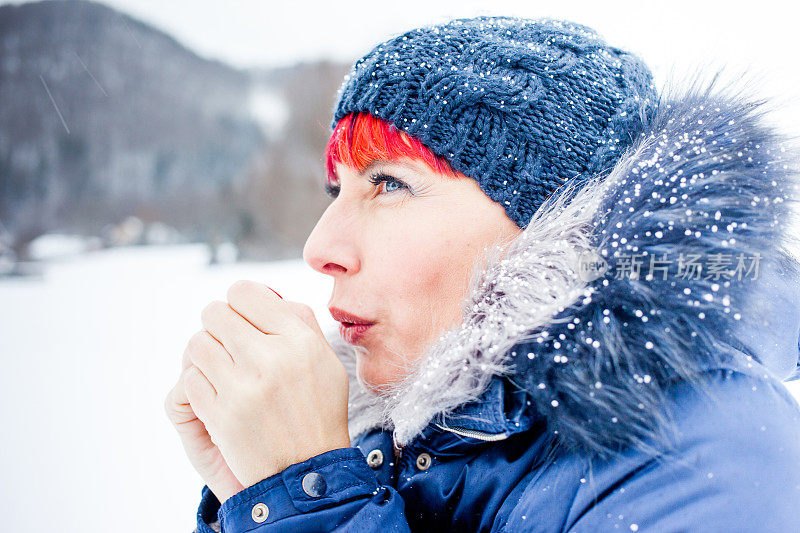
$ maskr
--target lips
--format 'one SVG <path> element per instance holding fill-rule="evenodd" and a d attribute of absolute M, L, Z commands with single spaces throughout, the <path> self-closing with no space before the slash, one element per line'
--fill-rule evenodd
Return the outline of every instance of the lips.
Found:
<path fill-rule="evenodd" d="M 335 307 L 330 307 L 329 310 L 333 318 L 340 323 L 339 332 L 343 339 L 348 343 L 355 344 L 359 342 L 367 331 L 375 324 L 375 322 L 347 312 Z"/>
<path fill-rule="evenodd" d="M 329 310 L 332 316 L 336 321 L 349 326 L 354 325 L 370 325 L 376 323 L 374 321 L 357 316 L 335 307 L 330 307 Z"/>
<path fill-rule="evenodd" d="M 356 344 L 360 342 L 365 333 L 374 325 L 372 324 L 346 325 L 346 323 L 342 323 L 339 328 L 340 336 L 347 342 L 351 344 Z"/>

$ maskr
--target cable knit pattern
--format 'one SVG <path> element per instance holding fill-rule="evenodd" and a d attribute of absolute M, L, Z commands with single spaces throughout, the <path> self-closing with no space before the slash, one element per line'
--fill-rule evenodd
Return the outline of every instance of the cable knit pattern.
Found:
<path fill-rule="evenodd" d="M 531 19 L 503 17 L 477 17 L 414 29 L 379 45 L 357 61 L 339 89 L 332 126 L 349 113 L 366 112 L 389 122 L 417 138 L 436 154 L 448 160 L 454 169 L 477 180 L 485 194 L 502 206 L 519 227 L 526 227 L 536 209 L 564 182 L 610 169 L 621 154 L 653 116 L 657 97 L 650 70 L 637 56 L 606 44 L 599 34 L 585 25 L 551 18 Z"/>

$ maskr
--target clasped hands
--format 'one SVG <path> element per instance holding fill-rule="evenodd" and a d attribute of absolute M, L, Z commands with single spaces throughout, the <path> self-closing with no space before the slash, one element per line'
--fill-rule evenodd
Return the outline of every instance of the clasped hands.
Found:
<path fill-rule="evenodd" d="M 201 313 L 202 329 L 190 338 L 183 355 L 183 370 L 176 384 L 166 397 L 165 410 L 176 429 L 191 463 L 221 503 L 234 494 L 290 466 L 326 451 L 350 446 L 347 421 L 348 379 L 346 370 L 325 338 L 310 307 L 301 303 L 284 300 L 263 283 L 239 280 L 227 290 L 227 302 L 213 301 Z"/>

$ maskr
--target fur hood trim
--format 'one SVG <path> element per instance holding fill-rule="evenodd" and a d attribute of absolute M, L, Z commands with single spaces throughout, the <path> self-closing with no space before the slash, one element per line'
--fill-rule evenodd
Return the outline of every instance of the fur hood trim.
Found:
<path fill-rule="evenodd" d="M 797 378 L 800 331 L 800 266 L 791 252 L 790 216 L 796 196 L 797 150 L 762 120 L 765 103 L 717 86 L 719 73 L 708 83 L 695 80 L 684 90 L 664 90 L 651 117 L 640 111 L 647 126 L 610 170 L 584 179 L 569 181 L 536 212 L 522 233 L 502 253 L 499 243 L 490 251 L 483 270 L 474 270 L 461 324 L 443 333 L 403 381 L 383 395 L 370 394 L 357 379 L 354 350 L 333 331 L 325 334 L 350 374 L 349 428 L 352 438 L 374 427 L 393 431 L 396 444 L 404 445 L 416 437 L 434 420 L 445 421 L 466 404 L 479 402 L 494 379 L 502 378 L 525 396 L 528 413 L 544 421 L 561 448 L 608 454 L 630 444 L 647 449 L 652 443 L 664 441 L 662 404 L 669 384 L 687 380 L 702 390 L 702 372 L 714 368 L 728 368 L 784 379 Z"/>

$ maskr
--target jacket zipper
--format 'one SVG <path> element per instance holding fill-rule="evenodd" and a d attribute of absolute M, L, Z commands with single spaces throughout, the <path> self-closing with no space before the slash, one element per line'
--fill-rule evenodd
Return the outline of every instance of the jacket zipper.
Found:
<path fill-rule="evenodd" d="M 496 434 L 472 430 L 456 426 L 443 426 L 438 424 L 434 424 L 438 427 L 443 430 L 451 432 L 462 436 L 469 437 L 484 441 L 498 441 L 506 439 L 509 435 L 508 433 L 502 433 Z"/>
<path fill-rule="evenodd" d="M 402 456 L 402 448 L 399 448 L 395 447 L 394 450 L 394 455 L 397 462 L 399 462 Z"/>
<path fill-rule="evenodd" d="M 451 432 L 462 436 L 469 437 L 488 442 L 498 441 L 506 439 L 510 435 L 507 433 L 502 433 L 496 434 L 478 431 L 456 426 L 443 426 L 437 423 L 434 425 L 443 430 Z M 393 435 L 393 450 L 395 459 L 398 464 L 402 456 L 402 452 L 403 446 L 398 444 Z"/>
<path fill-rule="evenodd" d="M 402 456 L 402 450 L 403 446 L 399 445 L 396 440 L 395 437 L 394 433 L 392 433 L 393 441 L 393 452 L 395 457 L 395 461 L 398 465 L 400 460 Z"/>

